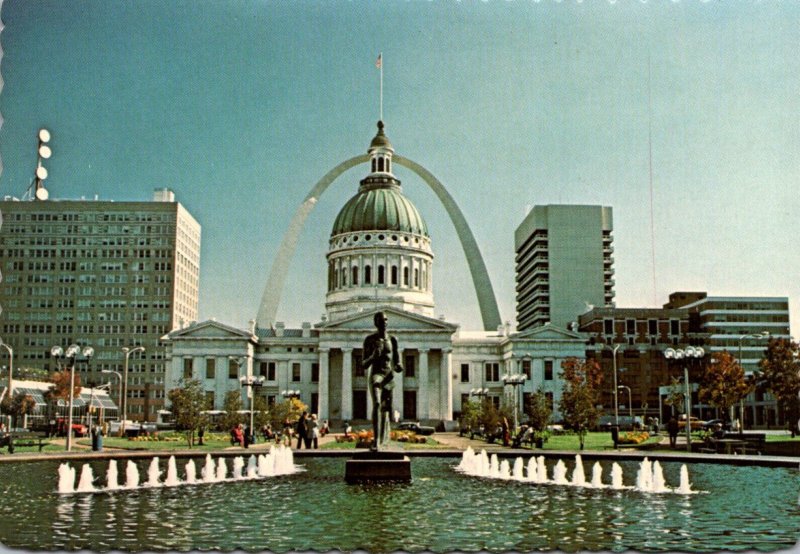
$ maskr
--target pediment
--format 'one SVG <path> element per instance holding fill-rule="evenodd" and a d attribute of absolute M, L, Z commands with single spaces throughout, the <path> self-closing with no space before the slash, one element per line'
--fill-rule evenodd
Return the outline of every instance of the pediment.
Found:
<path fill-rule="evenodd" d="M 167 335 L 169 340 L 202 339 L 231 339 L 254 340 L 256 338 L 249 332 L 213 320 L 209 320 L 172 332 Z"/>
<path fill-rule="evenodd" d="M 586 340 L 583 334 L 549 324 L 549 323 L 541 326 L 511 335 L 511 340 Z"/>
<path fill-rule="evenodd" d="M 349 330 L 370 331 L 375 329 L 374 316 L 378 311 L 383 311 L 388 317 L 388 331 L 435 331 L 453 333 L 457 330 L 457 325 L 418 314 L 390 308 L 379 310 L 364 311 L 342 319 L 323 323 L 317 327 L 322 331 Z"/>

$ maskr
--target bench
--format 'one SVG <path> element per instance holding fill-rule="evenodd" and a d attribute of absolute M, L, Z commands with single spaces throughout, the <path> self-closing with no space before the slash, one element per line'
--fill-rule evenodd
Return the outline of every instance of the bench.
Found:
<path fill-rule="evenodd" d="M 43 447 L 49 444 L 47 434 L 43 432 L 31 432 L 27 433 L 12 433 L 7 436 L 5 444 L 7 445 L 9 454 L 13 454 L 16 447 L 29 447 L 38 446 L 40 452 L 42 451 Z"/>
<path fill-rule="evenodd" d="M 754 433 L 750 432 L 741 434 L 737 433 L 726 433 L 725 438 L 741 440 L 745 441 L 746 445 L 739 447 L 735 449 L 738 454 L 761 454 L 766 442 L 766 433 Z"/>

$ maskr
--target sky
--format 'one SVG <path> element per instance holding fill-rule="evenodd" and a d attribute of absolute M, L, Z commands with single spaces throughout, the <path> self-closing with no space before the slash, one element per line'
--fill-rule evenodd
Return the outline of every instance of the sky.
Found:
<path fill-rule="evenodd" d="M 340 162 L 366 152 L 379 116 L 379 75 L 374 61 L 383 52 L 385 130 L 397 153 L 424 166 L 444 184 L 465 215 L 486 261 L 503 320 L 515 323 L 514 232 L 531 206 L 556 203 L 605 205 L 613 208 L 617 307 L 660 307 L 674 290 L 703 290 L 712 295 L 789 296 L 793 334 L 799 336 L 800 258 L 796 253 L 800 138 L 800 2 L 606 1 L 549 0 L 215 1 L 4 0 L 2 6 L 0 114 L 0 195 L 23 196 L 36 166 L 36 133 L 41 126 L 51 130 L 53 156 L 45 162 L 51 199 L 151 200 L 154 188 L 169 187 L 202 225 L 200 320 L 211 318 L 244 328 L 256 315 L 267 275 L 294 211 L 318 180 Z M 354 193 L 368 168 L 361 165 L 343 174 L 323 195 L 305 227 L 292 263 L 277 319 L 291 326 L 320 321 L 325 301 L 327 241 L 337 212 Z M 433 241 L 436 313 L 468 330 L 481 329 L 481 320 L 467 265 L 452 224 L 432 191 L 413 172 L 394 166 L 405 193 L 424 215 Z"/>

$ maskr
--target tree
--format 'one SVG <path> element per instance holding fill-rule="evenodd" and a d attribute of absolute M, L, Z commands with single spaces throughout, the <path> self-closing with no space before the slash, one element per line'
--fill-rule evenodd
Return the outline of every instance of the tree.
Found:
<path fill-rule="evenodd" d="M 13 423 L 12 427 L 23 427 L 20 423 L 20 418 L 33 413 L 36 407 L 36 403 L 33 397 L 28 394 L 16 394 L 13 398 L 5 397 L 0 408 L 4 414 L 13 416 Z"/>
<path fill-rule="evenodd" d="M 751 384 L 747 381 L 741 364 L 727 351 L 713 352 L 702 378 L 698 396 L 701 401 L 721 410 L 728 412 L 728 417 L 732 420 L 732 408 L 754 389 Z"/>
<path fill-rule="evenodd" d="M 684 410 L 685 396 L 684 391 L 684 387 L 678 378 L 672 376 L 668 391 L 669 391 L 664 401 L 665 404 L 671 406 L 681 414 Z"/>
<path fill-rule="evenodd" d="M 595 426 L 600 414 L 597 408 L 599 397 L 599 386 L 602 381 L 602 374 L 600 366 L 594 359 L 580 360 L 573 357 L 567 359 L 561 364 L 563 371 L 560 375 L 564 382 L 564 388 L 559 405 L 565 423 L 578 434 L 581 451 L 584 447 L 584 439 L 588 429 Z"/>
<path fill-rule="evenodd" d="M 255 429 L 261 429 L 270 422 L 270 411 L 266 400 L 263 396 L 257 395 L 254 398 L 254 404 L 253 406 L 255 411 L 254 416 L 254 425 Z"/>
<path fill-rule="evenodd" d="M 177 430 L 185 431 L 189 447 L 193 447 L 195 430 L 208 425 L 208 416 L 204 413 L 208 408 L 208 402 L 200 380 L 191 380 L 180 380 L 178 388 L 172 389 L 168 392 L 168 398 L 171 404 L 171 410 L 174 416 Z"/>
<path fill-rule="evenodd" d="M 46 401 L 54 403 L 60 400 L 68 402 L 70 395 L 70 390 L 71 372 L 68 368 L 52 373 L 50 377 L 52 384 L 50 388 L 44 394 Z M 81 388 L 80 374 L 76 373 L 74 377 L 74 381 L 73 398 L 77 398 L 80 394 Z"/>
<path fill-rule="evenodd" d="M 800 409 L 800 403 L 797 398 L 800 393 L 800 361 L 797 356 L 800 352 L 800 345 L 796 342 L 782 338 L 770 340 L 764 357 L 759 364 L 761 371 L 760 377 L 766 388 L 777 399 L 779 411 L 789 426 L 793 437 L 795 436 L 797 428 L 796 423 Z"/>
<path fill-rule="evenodd" d="M 469 400 L 461 404 L 462 408 L 460 420 L 460 427 L 467 431 L 475 429 L 479 426 L 479 422 L 481 413 L 481 406 L 479 402 L 474 400 Z"/>
<path fill-rule="evenodd" d="M 303 411 L 307 411 L 307 406 L 297 398 L 292 398 L 275 404 L 270 412 L 270 419 L 273 429 L 283 429 L 284 423 L 295 423 L 299 418 Z"/>
<path fill-rule="evenodd" d="M 528 415 L 528 424 L 533 428 L 535 438 L 543 438 L 546 429 L 552 418 L 552 410 L 549 399 L 540 388 L 537 392 L 531 395 L 525 407 L 526 414 Z"/>
<path fill-rule="evenodd" d="M 244 415 L 238 412 L 243 411 L 243 404 L 241 394 L 239 390 L 231 390 L 225 393 L 223 404 L 223 409 L 225 413 L 220 419 L 220 424 L 223 430 L 230 430 L 239 424 L 244 422 Z"/>

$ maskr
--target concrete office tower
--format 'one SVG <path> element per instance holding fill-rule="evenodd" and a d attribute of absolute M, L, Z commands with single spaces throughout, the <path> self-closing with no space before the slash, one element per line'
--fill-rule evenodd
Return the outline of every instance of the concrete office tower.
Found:
<path fill-rule="evenodd" d="M 158 189 L 151 202 L 122 202 L 87 200 L 19 201 L 7 198 L 0 203 L 4 221 L 0 234 L 0 258 L 2 265 L 0 338 L 14 349 L 14 368 L 38 368 L 53 372 L 57 365 L 49 354 L 50 346 L 74 343 L 95 348 L 90 370 L 80 366 L 82 384 L 113 382 L 112 398 L 119 398 L 119 379 L 114 374 L 101 374 L 101 370 L 123 371 L 124 359 L 122 348 L 142 344 L 146 349 L 144 355 L 137 352 L 130 357 L 128 381 L 128 418 L 153 420 L 164 403 L 164 348 L 159 339 L 170 331 L 196 320 L 198 313 L 200 242 L 201 227 L 168 189 Z"/>
<path fill-rule="evenodd" d="M 534 207 L 515 231 L 517 315 L 518 331 L 534 328 L 549 323 L 567 329 L 583 313 L 594 307 L 614 307 L 614 296 L 612 230 L 612 211 L 611 207 L 575 205 L 548 205 Z"/>

